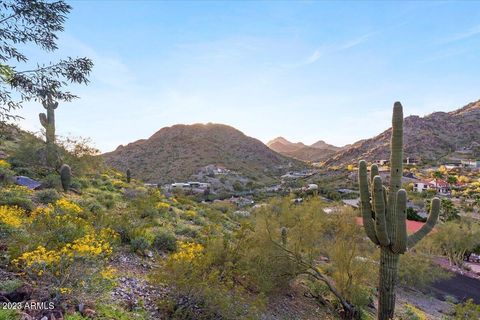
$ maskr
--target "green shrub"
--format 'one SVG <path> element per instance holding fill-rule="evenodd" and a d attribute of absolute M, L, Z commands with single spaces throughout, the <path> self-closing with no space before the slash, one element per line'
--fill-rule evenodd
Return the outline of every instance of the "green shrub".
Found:
<path fill-rule="evenodd" d="M 176 250 L 177 247 L 175 235 L 169 232 L 165 231 L 160 231 L 155 237 L 153 243 L 153 247 L 158 250 L 163 251 L 168 251 L 172 252 Z"/>
<path fill-rule="evenodd" d="M 142 236 L 138 236 L 130 241 L 131 250 L 134 252 L 139 253 L 143 253 L 150 248 L 150 244 L 146 238 Z"/>
<path fill-rule="evenodd" d="M 3 294 L 8 294 L 15 291 L 23 285 L 23 283 L 21 280 L 14 278 L 16 279 L 12 279 L 4 280 L 0 281 L 0 292 L 5 293 Z"/>
<path fill-rule="evenodd" d="M 192 238 L 196 238 L 199 235 L 197 230 L 187 225 L 181 224 L 175 228 L 175 233 L 176 235 L 180 235 Z"/>
<path fill-rule="evenodd" d="M 147 207 L 142 210 L 140 214 L 141 218 L 153 218 L 159 214 L 158 209 L 157 209 L 153 207 Z"/>
<path fill-rule="evenodd" d="M 410 287 L 414 287 L 418 289 L 422 289 L 426 288 L 431 284 L 442 279 L 446 279 L 450 276 L 448 272 L 432 261 L 432 258 L 428 255 L 417 252 L 423 247 L 419 246 L 416 251 L 409 251 L 403 255 L 400 256 L 399 279 L 399 283 Z"/>
<path fill-rule="evenodd" d="M 455 305 L 454 310 L 455 310 L 455 314 L 454 319 L 457 320 L 475 320 L 480 319 L 480 305 L 475 304 L 472 299 L 468 299 L 466 302 L 459 304 Z"/>
<path fill-rule="evenodd" d="M 16 320 L 21 318 L 15 310 L 10 310 L 0 309 L 0 320 Z"/>
<path fill-rule="evenodd" d="M 119 320 L 143 320 L 148 319 L 144 311 L 127 311 L 120 307 L 116 305 L 98 304 L 95 309 L 96 312 L 95 319 L 100 320 L 108 320 L 112 319 Z"/>
<path fill-rule="evenodd" d="M 61 189 L 61 181 L 59 175 L 55 173 L 51 173 L 44 177 L 41 181 L 44 188 L 48 188 Z"/>
<path fill-rule="evenodd" d="M 34 208 L 34 206 L 31 200 L 25 198 L 13 196 L 14 197 L 2 198 L 0 200 L 0 205 L 4 205 L 17 206 L 24 209 L 28 211 L 32 211 Z"/>
<path fill-rule="evenodd" d="M 424 222 L 426 221 L 426 218 L 423 218 L 417 214 L 417 213 L 413 208 L 409 207 L 408 209 L 407 207 L 407 218 L 408 220 Z"/>
<path fill-rule="evenodd" d="M 79 201 L 79 205 L 89 211 L 96 214 L 97 213 L 101 212 L 103 210 L 103 206 L 96 200 L 92 198 L 88 199 L 82 199 Z"/>
<path fill-rule="evenodd" d="M 17 206 L 29 211 L 33 210 L 34 206 L 30 198 L 31 191 L 24 187 L 14 186 L 9 187 L 0 189 L 0 205 L 4 205 Z"/>
<path fill-rule="evenodd" d="M 77 190 L 81 190 L 83 186 L 83 183 L 78 179 L 72 178 L 70 186 L 71 189 Z"/>
<path fill-rule="evenodd" d="M 37 202 L 39 202 L 43 204 L 48 204 L 53 203 L 60 199 L 60 196 L 56 189 L 45 189 L 36 192 L 34 198 Z"/>

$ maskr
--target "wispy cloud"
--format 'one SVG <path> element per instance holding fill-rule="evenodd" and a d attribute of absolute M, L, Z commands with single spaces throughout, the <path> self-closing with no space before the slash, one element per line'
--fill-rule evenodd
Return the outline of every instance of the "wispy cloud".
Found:
<path fill-rule="evenodd" d="M 314 63 L 324 56 L 333 53 L 350 49 L 355 47 L 367 41 L 374 33 L 368 33 L 355 38 L 354 38 L 342 43 L 332 44 L 319 47 L 304 61 L 298 65 L 306 65 Z"/>
<path fill-rule="evenodd" d="M 439 41 L 439 44 L 445 44 L 453 42 L 470 38 L 476 36 L 480 34 L 480 25 L 476 25 L 467 30 L 458 33 L 446 38 Z"/>

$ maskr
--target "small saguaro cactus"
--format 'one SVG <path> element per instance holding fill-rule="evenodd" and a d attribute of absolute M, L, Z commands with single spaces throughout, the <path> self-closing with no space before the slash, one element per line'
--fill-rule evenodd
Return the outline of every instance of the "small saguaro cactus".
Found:
<path fill-rule="evenodd" d="M 286 227 L 282 227 L 281 230 L 281 242 L 284 247 L 286 247 L 287 243 L 287 229 Z"/>
<path fill-rule="evenodd" d="M 65 192 L 68 192 L 70 188 L 71 182 L 71 169 L 69 165 L 65 164 L 63 164 L 60 169 L 60 173 L 61 183 L 63 188 Z"/>
<path fill-rule="evenodd" d="M 401 180 L 403 172 L 403 112 L 401 102 L 396 102 L 393 109 L 390 166 L 390 185 L 388 189 L 383 185 L 377 165 L 371 165 L 370 180 L 367 174 L 367 163 L 363 160 L 359 162 L 359 182 L 363 225 L 368 238 L 376 245 L 380 246 L 381 253 L 379 270 L 378 301 L 378 309 L 377 320 L 384 320 L 393 319 L 395 306 L 395 287 L 397 280 L 399 255 L 405 253 L 406 249 L 411 248 L 432 230 L 437 221 L 440 209 L 440 201 L 437 197 L 432 200 L 430 213 L 427 221 L 418 231 L 411 235 L 407 235 L 406 221 L 407 195 L 406 191 L 401 188 Z M 371 197 L 369 190 L 369 179 L 371 186 Z"/>
<path fill-rule="evenodd" d="M 131 170 L 128 168 L 127 167 L 126 174 L 126 179 L 127 183 L 130 183 L 131 181 Z"/>
<path fill-rule="evenodd" d="M 39 116 L 40 121 L 45 130 L 46 136 L 46 159 L 48 165 L 53 166 L 56 159 L 55 138 L 55 110 L 58 106 L 58 102 L 55 102 L 49 93 L 46 98 L 42 99 L 42 103 L 43 107 L 47 110 L 47 113 L 40 113 Z"/>

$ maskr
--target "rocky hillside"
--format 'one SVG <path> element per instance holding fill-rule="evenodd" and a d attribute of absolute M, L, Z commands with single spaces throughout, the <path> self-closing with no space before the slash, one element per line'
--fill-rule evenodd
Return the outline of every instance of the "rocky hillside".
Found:
<path fill-rule="evenodd" d="M 416 158 L 426 162 L 433 161 L 437 161 L 441 158 L 461 148 L 469 148 L 476 142 L 480 142 L 480 100 L 469 104 L 462 108 L 451 112 L 436 112 L 424 117 L 412 116 L 405 118 L 404 123 L 404 141 L 405 147 L 404 156 Z M 338 152 L 331 158 L 324 163 L 327 165 L 341 165 L 355 163 L 361 159 L 371 160 L 384 159 L 388 159 L 389 153 L 388 154 L 391 132 L 391 128 L 372 138 L 358 141 L 347 148 Z"/>
<path fill-rule="evenodd" d="M 217 165 L 239 173 L 259 183 L 271 181 L 272 177 L 281 173 L 291 166 L 295 167 L 300 165 L 299 162 L 281 155 L 273 151 L 258 140 L 247 136 L 234 128 L 226 125 L 208 123 L 210 124 L 177 125 L 163 128 L 146 140 L 139 140 L 124 146 L 119 146 L 115 151 L 104 154 L 106 163 L 122 171 L 130 168 L 133 176 L 152 183 L 167 183 L 188 180 L 202 168 L 208 165 Z"/>
<path fill-rule="evenodd" d="M 324 161 L 330 157 L 336 152 L 340 150 L 341 148 L 328 144 L 322 140 L 319 141 L 309 146 L 304 144 L 300 142 L 296 143 L 293 143 L 282 137 L 277 137 L 266 144 L 271 149 L 277 152 L 286 156 L 298 159 L 303 161 L 316 162 Z"/>

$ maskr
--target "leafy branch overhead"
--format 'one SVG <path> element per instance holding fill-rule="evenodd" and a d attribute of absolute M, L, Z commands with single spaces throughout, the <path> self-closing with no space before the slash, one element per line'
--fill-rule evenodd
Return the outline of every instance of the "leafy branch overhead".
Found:
<path fill-rule="evenodd" d="M 66 15 L 71 11 L 71 6 L 62 1 L 49 2 L 33 0 L 0 1 L 0 123 L 18 118 L 13 112 L 21 107 L 22 102 L 34 99 L 43 101 L 49 95 L 56 100 L 70 101 L 78 97 L 64 89 L 69 83 L 86 84 L 93 65 L 92 61 L 87 58 L 76 58 L 68 57 L 57 62 L 39 63 L 33 68 L 20 70 L 22 63 L 27 63 L 31 60 L 17 48 L 22 44 L 33 44 L 46 51 L 51 52 L 57 49 L 58 32 L 63 32 Z"/>

